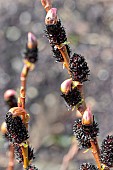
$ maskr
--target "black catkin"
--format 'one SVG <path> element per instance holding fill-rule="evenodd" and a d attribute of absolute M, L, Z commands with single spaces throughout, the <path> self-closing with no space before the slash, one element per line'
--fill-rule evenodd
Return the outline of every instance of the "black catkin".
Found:
<path fill-rule="evenodd" d="M 86 126 L 88 125 L 82 125 L 82 121 L 83 120 L 80 119 L 76 120 L 73 126 L 73 131 L 75 136 L 79 142 L 79 144 L 80 148 L 84 148 L 87 149 L 91 147 L 90 140 L 91 139 L 95 139 L 97 136 L 99 132 L 98 124 L 94 121 L 92 125 Z"/>
<path fill-rule="evenodd" d="M 8 112 L 6 115 L 5 119 L 7 126 L 8 134 L 10 135 L 11 141 L 12 142 L 20 144 L 29 138 L 27 129 L 26 128 L 22 121 L 21 117 L 18 116 L 14 117 L 13 116 L 11 112 Z"/>
<path fill-rule="evenodd" d="M 46 27 L 45 34 L 48 39 L 49 39 L 49 43 L 52 45 L 60 45 L 60 44 L 65 42 L 66 41 L 67 41 L 66 33 L 64 28 L 61 24 L 61 20 L 58 20 L 56 24 L 46 25 Z"/>
<path fill-rule="evenodd" d="M 29 62 L 34 64 L 34 62 L 35 64 L 38 59 L 38 48 L 37 47 L 30 49 L 26 46 L 26 51 L 24 53 L 24 59 L 28 60 Z"/>
<path fill-rule="evenodd" d="M 71 87 L 71 90 L 66 94 L 62 93 L 61 95 L 64 99 L 69 107 L 71 107 L 76 106 L 80 101 L 81 103 L 82 97 L 81 99 L 81 94 L 77 88 L 76 87 L 72 89 Z"/>
<path fill-rule="evenodd" d="M 46 25 L 46 27 L 45 34 L 48 39 L 50 44 L 52 48 L 53 56 L 56 60 L 56 62 L 63 62 L 64 60 L 62 56 L 62 55 L 59 50 L 55 45 L 59 45 L 67 41 L 66 33 L 64 28 L 61 24 L 61 22 L 59 19 L 56 24 Z M 65 44 L 66 49 L 69 57 L 70 57 L 71 53 L 71 51 L 69 45 Z"/>
<path fill-rule="evenodd" d="M 13 95 L 9 97 L 8 100 L 5 100 L 6 104 L 8 105 L 9 109 L 13 107 L 17 107 L 17 98 Z"/>
<path fill-rule="evenodd" d="M 110 136 L 108 135 L 103 141 L 101 147 L 100 158 L 102 163 L 106 165 L 111 168 L 112 166 L 113 168 L 113 136 L 112 135 Z"/>
<path fill-rule="evenodd" d="M 82 83 L 83 82 L 88 80 L 88 76 L 90 71 L 88 67 L 84 57 L 78 54 L 74 53 L 72 57 L 70 57 L 70 61 L 69 66 L 71 74 L 73 81 L 78 81 Z"/>

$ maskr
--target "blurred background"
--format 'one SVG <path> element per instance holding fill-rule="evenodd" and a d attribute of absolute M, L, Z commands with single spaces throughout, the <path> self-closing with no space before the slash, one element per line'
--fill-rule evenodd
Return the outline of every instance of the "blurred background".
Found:
<path fill-rule="evenodd" d="M 35 151 L 35 157 L 34 164 L 41 170 L 60 170 L 63 158 L 68 151 L 72 143 L 73 139 L 72 126 L 75 120 L 78 116 L 75 111 L 69 111 L 60 95 L 60 85 L 65 79 L 69 78 L 67 71 L 62 69 L 62 63 L 55 63 L 55 59 L 53 58 L 51 49 L 47 39 L 44 35 L 44 31 L 45 27 L 44 22 L 46 13 L 41 4 L 40 0 L 0 0 L 0 123 L 4 122 L 5 114 L 8 110 L 8 109 L 3 100 L 3 95 L 6 90 L 12 88 L 18 92 L 20 87 L 20 74 L 23 66 L 22 57 L 27 38 L 27 33 L 30 32 L 34 33 L 38 39 L 39 45 L 39 59 L 34 71 L 30 72 L 27 83 L 27 97 L 26 106 L 28 113 L 30 113 L 31 117 L 29 125 L 30 135 L 30 141 Z M 113 61 L 113 1 L 111 0 L 53 0 L 53 7 L 58 8 L 58 15 L 66 29 L 68 40 L 73 53 L 75 52 L 84 56 L 85 57 L 91 72 L 89 77 L 90 81 L 84 83 L 84 87 L 86 102 L 91 108 L 100 127 L 99 142 L 100 146 L 102 141 L 108 134 L 112 134 L 113 128 L 113 123 L 112 119 L 113 115 Z M 91 151 L 83 154 L 84 150 L 77 149 L 78 147 L 75 139 L 76 147 L 76 153 L 69 165 L 69 170 L 77 170 L 82 162 L 94 162 Z M 4 146 L 4 140 L 1 133 L 0 136 L 0 170 L 6 170 L 8 159 L 8 153 L 6 143 Z M 15 170 L 22 169 L 22 167 L 16 163 Z"/>

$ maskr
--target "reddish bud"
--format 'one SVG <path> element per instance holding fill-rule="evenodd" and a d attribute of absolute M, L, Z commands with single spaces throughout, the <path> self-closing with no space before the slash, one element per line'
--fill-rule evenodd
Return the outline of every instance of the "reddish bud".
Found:
<path fill-rule="evenodd" d="M 12 96 L 16 96 L 16 91 L 12 89 L 7 90 L 4 94 L 4 99 L 5 101 L 10 100 L 8 99 Z"/>
<path fill-rule="evenodd" d="M 47 25 L 52 24 L 56 24 L 57 22 L 57 9 L 55 8 L 51 8 L 48 12 L 45 19 L 45 22 Z"/>
<path fill-rule="evenodd" d="M 82 118 L 82 124 L 85 125 L 91 125 L 93 122 L 93 115 L 89 107 L 85 110 L 85 111 Z"/>
<path fill-rule="evenodd" d="M 31 49 L 37 47 L 38 44 L 37 39 L 33 33 L 29 32 L 28 35 L 28 40 L 27 45 L 29 49 Z"/>
<path fill-rule="evenodd" d="M 61 92 L 65 94 L 67 94 L 71 89 L 72 83 L 72 79 L 68 79 L 64 81 L 61 85 Z"/>

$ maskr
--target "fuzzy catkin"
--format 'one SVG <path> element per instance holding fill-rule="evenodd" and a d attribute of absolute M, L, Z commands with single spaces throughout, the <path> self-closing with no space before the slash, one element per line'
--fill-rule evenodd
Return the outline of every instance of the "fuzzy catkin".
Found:
<path fill-rule="evenodd" d="M 79 91 L 76 87 L 72 89 L 71 87 L 71 90 L 66 94 L 62 93 L 61 95 L 64 99 L 69 107 L 71 107 L 76 106 L 80 101 L 81 103 L 81 99 L 82 100 L 80 91 Z"/>
<path fill-rule="evenodd" d="M 97 136 L 99 132 L 98 124 L 94 121 L 92 125 L 86 126 L 87 125 L 82 125 L 82 121 L 83 120 L 80 119 L 76 120 L 73 126 L 73 131 L 75 136 L 79 142 L 80 148 L 84 148 L 87 149 L 91 147 L 90 139 L 95 139 Z"/>
<path fill-rule="evenodd" d="M 113 136 L 112 135 L 110 136 L 108 135 L 103 141 L 101 146 L 101 150 L 100 154 L 101 152 L 100 156 L 101 162 L 109 167 L 113 167 Z"/>
<path fill-rule="evenodd" d="M 13 116 L 11 112 L 8 112 L 6 115 L 5 119 L 7 126 L 8 133 L 10 136 L 11 142 L 20 144 L 29 138 L 28 131 L 22 121 L 21 117 L 18 116 L 14 117 Z"/>
<path fill-rule="evenodd" d="M 78 81 L 82 83 L 83 82 L 88 80 L 88 76 L 90 71 L 84 57 L 78 54 L 74 53 L 73 56 L 70 57 L 70 58 L 69 66 L 71 74 L 73 81 Z"/>

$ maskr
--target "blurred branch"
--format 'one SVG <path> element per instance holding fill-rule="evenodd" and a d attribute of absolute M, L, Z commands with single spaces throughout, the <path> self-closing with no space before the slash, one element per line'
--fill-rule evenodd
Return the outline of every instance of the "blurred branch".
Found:
<path fill-rule="evenodd" d="M 62 164 L 60 170 L 68 170 L 69 164 L 72 159 L 73 159 L 76 154 L 77 154 L 78 150 L 77 142 L 75 140 L 71 145 L 68 152 L 63 158 Z"/>

